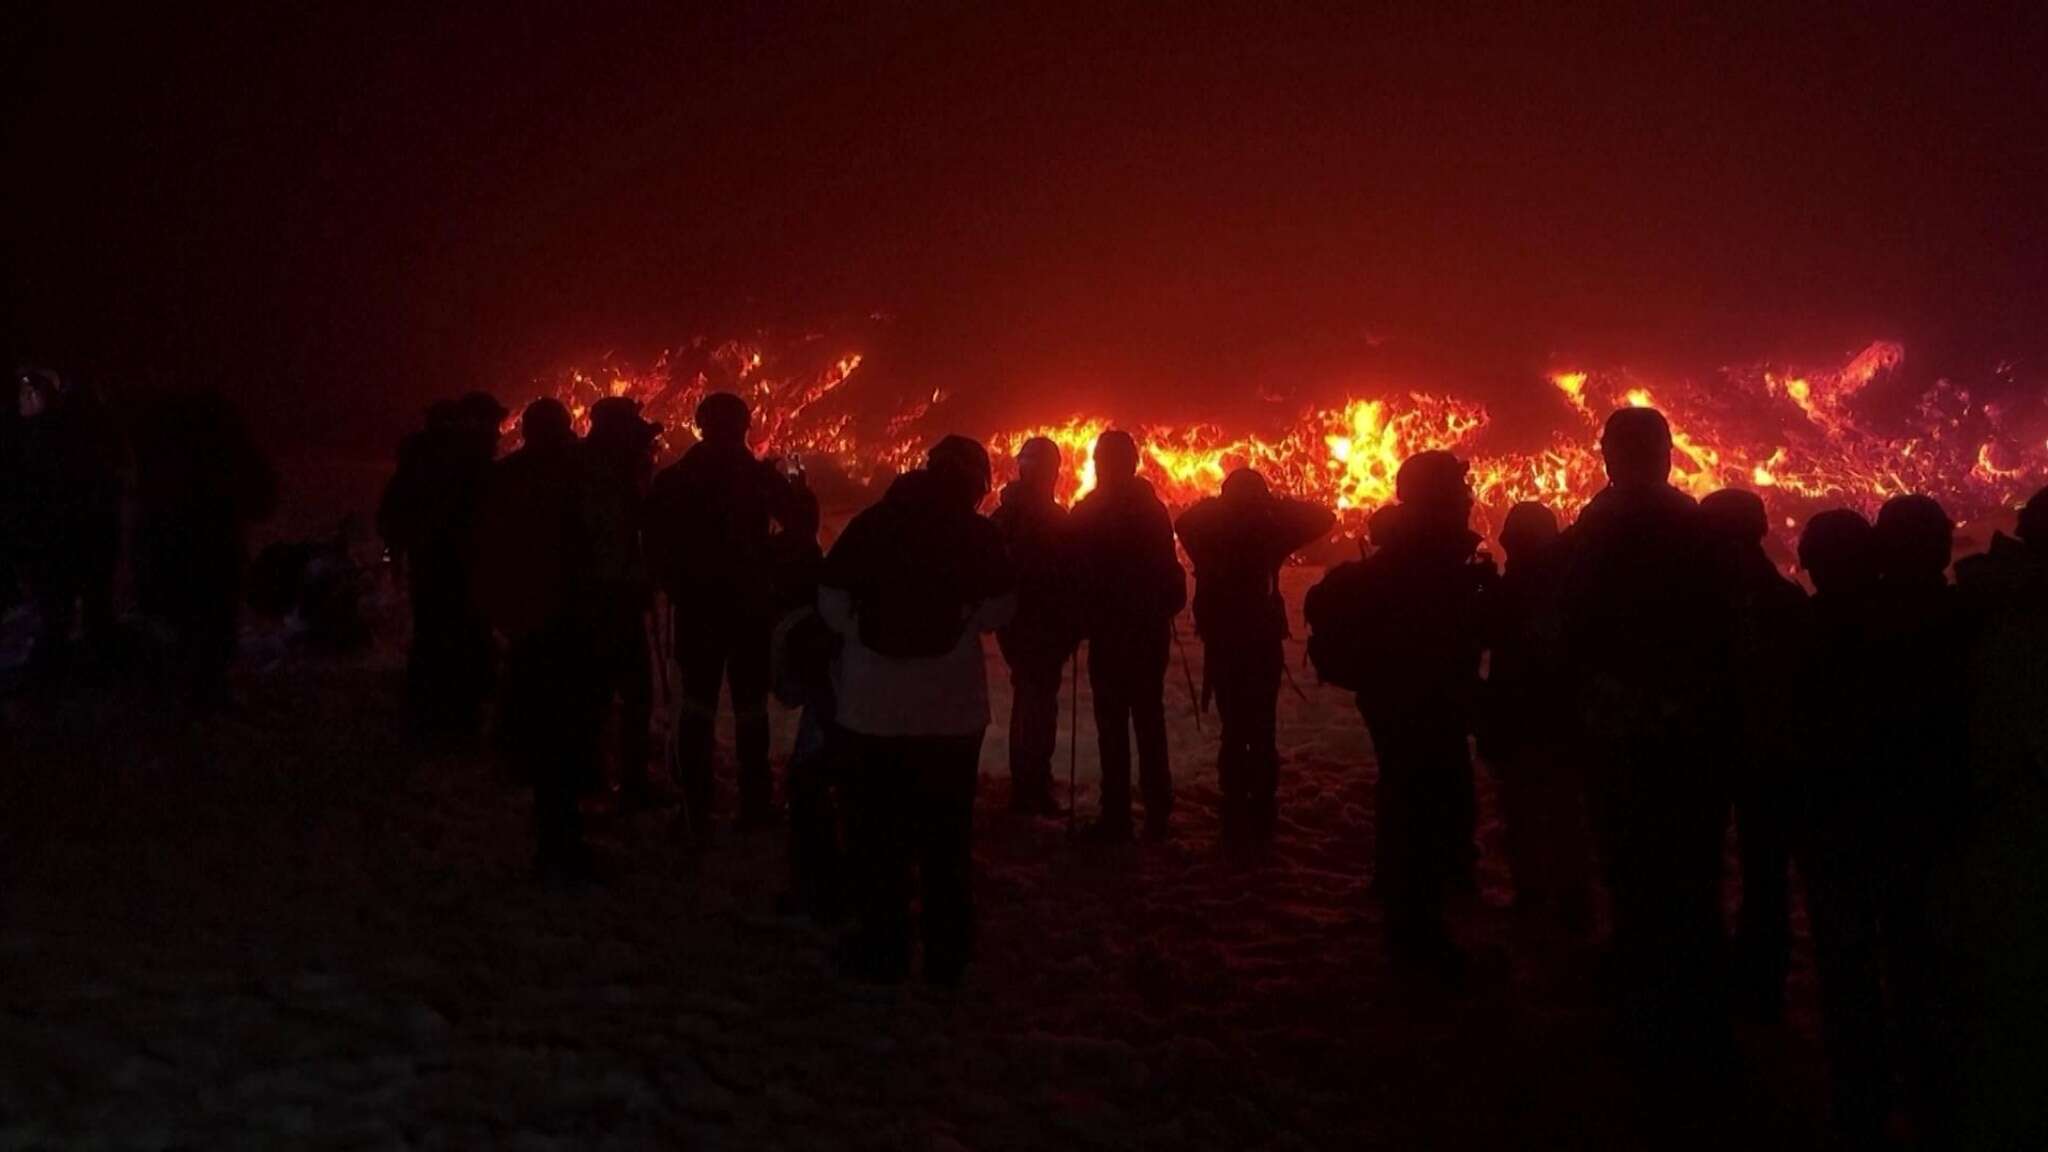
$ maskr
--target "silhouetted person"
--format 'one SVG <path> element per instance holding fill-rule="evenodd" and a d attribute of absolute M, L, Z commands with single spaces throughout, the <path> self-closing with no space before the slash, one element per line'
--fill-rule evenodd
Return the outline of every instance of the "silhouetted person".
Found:
<path fill-rule="evenodd" d="M 522 446 L 492 467 L 483 509 L 480 540 L 479 602 L 508 645 L 497 724 L 502 754 L 513 774 L 534 788 L 535 875 L 544 880 L 578 882 L 590 877 L 590 857 L 582 835 L 578 798 L 594 774 L 595 743 L 589 739 L 582 700 L 588 696 L 593 643 L 586 616 L 592 588 L 592 551 L 586 526 L 577 443 L 567 409 L 557 401 L 543 398 L 528 405 L 519 422 Z"/>
<path fill-rule="evenodd" d="M 1293 553 L 1331 532 L 1335 514 L 1316 504 L 1273 496 L 1263 476 L 1250 469 L 1237 469 L 1224 480 L 1220 496 L 1200 501 L 1182 514 L 1175 528 L 1195 570 L 1193 605 L 1196 627 L 1203 641 L 1205 694 L 1213 692 L 1222 727 L 1218 770 L 1222 801 L 1222 836 L 1227 847 L 1256 850 L 1271 845 L 1276 821 L 1279 759 L 1277 744 L 1277 700 L 1284 668 L 1283 643 L 1290 631 L 1279 587 L 1279 571 Z"/>
<path fill-rule="evenodd" d="M 1076 649 L 1077 633 L 1066 534 L 1068 512 L 1055 497 L 1061 462 L 1058 446 L 1041 436 L 1027 441 L 1017 454 L 1018 477 L 1003 488 L 1000 505 L 990 518 L 1004 535 L 1018 581 L 1018 607 L 1013 620 L 997 633 L 999 646 L 1011 673 L 1013 700 L 1009 730 L 1012 811 L 1055 817 L 1064 811 L 1053 794 L 1052 761 L 1056 748 L 1062 682 L 1067 662 Z"/>
<path fill-rule="evenodd" d="M 1867 771 L 1875 794 L 1874 834 L 1882 856 L 1880 932 L 1885 946 L 1887 984 L 1897 1015 L 1908 1109 L 1921 1132 L 1944 1132 L 1951 1119 L 1949 1048 L 1942 1021 L 1941 935 L 1933 886 L 1938 873 L 1954 864 L 1970 798 L 1967 757 L 1969 644 L 1961 602 L 1945 576 L 1953 551 L 1954 523 L 1937 502 L 1923 495 L 1894 496 L 1881 507 L 1872 532 L 1878 568 L 1872 642 L 1872 754 Z"/>
<path fill-rule="evenodd" d="M 920 875 L 924 975 L 937 984 L 958 981 L 972 949 L 971 826 L 979 753 L 990 715 L 981 635 L 1006 624 L 1015 608 L 1014 582 L 999 530 L 975 511 L 992 483 L 987 453 L 976 441 L 950 435 L 930 450 L 925 468 L 897 478 L 882 501 L 854 518 L 827 557 L 818 603 L 825 620 L 843 639 L 837 682 L 838 722 L 847 745 L 848 840 L 860 924 L 843 958 L 851 975 L 878 980 L 897 979 L 908 971 L 910 890 L 906 873 L 914 863 Z"/>
<path fill-rule="evenodd" d="M 752 416 L 741 397 L 719 392 L 704 398 L 694 414 L 701 441 L 655 478 L 648 510 L 649 543 L 655 570 L 674 607 L 673 649 L 682 675 L 677 741 L 677 781 L 687 796 L 692 833 L 701 841 L 709 833 L 714 725 L 721 683 L 729 687 L 734 715 L 741 825 L 746 828 L 775 820 L 766 703 L 774 616 L 771 536 L 777 526 L 788 528 L 790 487 L 774 466 L 757 459 L 745 440 Z"/>
<path fill-rule="evenodd" d="M 1823 1037 L 1830 1072 L 1833 1122 L 1848 1148 L 1880 1145 L 1894 1095 L 1885 999 L 1887 894 L 1882 792 L 1869 774 L 1876 752 L 1873 680 L 1883 674 L 1876 668 L 1875 621 L 1878 566 L 1872 527 L 1858 512 L 1840 508 L 1815 515 L 1804 528 L 1798 546 L 1799 561 L 1814 586 L 1808 678 L 1802 696 L 1809 710 L 1810 759 L 1799 790 L 1799 834 L 1818 973 Z"/>
<path fill-rule="evenodd" d="M 1742 899 L 1735 951 L 1737 986 L 1747 1007 L 1768 1020 L 1782 1015 L 1785 980 L 1790 960 L 1789 892 L 1799 765 L 1807 759 L 1801 698 L 1808 687 L 1808 608 L 1804 591 L 1779 571 L 1763 547 L 1770 529 L 1766 507 L 1756 493 L 1731 489 L 1712 493 L 1699 504 L 1731 600 L 1733 629 L 1729 644 L 1729 676 L 1722 695 L 1717 735 L 1728 779 L 1739 842 Z"/>
<path fill-rule="evenodd" d="M 1132 836 L 1131 741 L 1135 731 L 1139 777 L 1145 805 L 1145 831 L 1150 838 L 1167 836 L 1173 799 L 1164 710 L 1164 688 L 1176 617 L 1186 602 L 1186 577 L 1176 554 L 1171 517 L 1149 482 L 1137 476 L 1138 450 L 1130 434 L 1112 430 L 1099 436 L 1093 454 L 1098 488 L 1075 505 L 1069 521 L 1081 621 L 1088 644 L 1088 667 L 1101 760 L 1101 812 L 1088 833 L 1091 839 L 1107 842 L 1128 841 Z"/>
<path fill-rule="evenodd" d="M 2048 1103 L 2035 1086 L 2048 1060 L 2048 999 L 2040 976 L 2048 967 L 2048 868 L 2048 795 L 2041 769 L 2048 761 L 2048 489 L 2032 496 L 2019 514 L 2015 538 L 1998 535 L 1986 554 L 1956 563 L 1957 584 L 1978 629 L 1971 662 L 1970 758 L 1973 797 L 1968 843 L 1948 888 L 1957 913 L 1946 927 L 1957 966 L 1960 1035 L 1967 1039 L 1957 1106 L 1957 1147 L 2048 1148 Z"/>
<path fill-rule="evenodd" d="M 1555 515 L 1540 503 L 1524 502 L 1511 507 L 1499 535 L 1507 561 L 1487 611 L 1489 656 L 1479 750 L 1499 781 L 1506 854 L 1514 882 L 1516 910 L 1550 909 L 1573 932 L 1591 926 L 1591 851 L 1583 806 L 1583 782 L 1560 599 L 1560 529 Z"/>
<path fill-rule="evenodd" d="M 28 668 L 31 680 L 54 685 L 70 662 L 72 630 L 82 621 L 87 648 L 104 653 L 114 632 L 114 580 L 120 552 L 122 483 L 120 442 L 104 404 L 88 385 L 65 381 L 52 371 L 26 372 L 18 389 L 19 427 L 10 497 L 17 509 L 17 550 L 22 574 L 37 610 L 38 626 Z"/>
<path fill-rule="evenodd" d="M 1377 512 L 1369 523 L 1376 552 L 1364 562 L 1348 614 L 1358 622 L 1358 705 L 1372 738 L 1377 763 L 1375 888 L 1383 901 L 1388 952 L 1402 972 L 1456 980 L 1464 961 L 1445 920 L 1446 895 L 1464 871 L 1472 845 L 1467 807 L 1472 771 L 1468 741 L 1472 729 L 1483 633 L 1483 596 L 1494 575 L 1491 561 L 1478 554 L 1479 537 L 1467 527 L 1472 504 L 1464 462 L 1447 452 L 1427 451 L 1408 458 L 1396 474 L 1397 505 Z"/>
<path fill-rule="evenodd" d="M 801 710 L 785 780 L 789 834 L 790 889 L 780 903 L 785 910 L 806 913 L 823 923 L 836 922 L 843 910 L 846 886 L 838 794 L 842 784 L 843 741 L 835 735 L 837 704 L 832 675 L 841 642 L 818 611 L 818 588 L 824 562 L 818 542 L 819 505 L 800 468 L 788 471 L 792 497 L 784 529 L 773 537 L 772 567 L 777 619 L 772 648 L 773 692 L 783 705 Z"/>
<path fill-rule="evenodd" d="M 1624 999 L 1623 1020 L 1639 1047 L 1637 1065 L 1656 1087 L 1674 1091 L 1707 1090 L 1701 1076 L 1726 1071 L 1729 1044 L 1718 972 L 1723 933 L 1718 895 L 1726 793 L 1708 743 L 1715 695 L 1724 683 L 1729 612 L 1705 525 L 1693 500 L 1669 485 L 1673 444 L 1667 422 L 1653 409 L 1631 408 L 1614 412 L 1602 432 L 1601 447 L 1609 481 L 1566 535 L 1565 622 L 1588 757 L 1588 797 L 1612 903 L 1615 953 Z"/>
<path fill-rule="evenodd" d="M 580 447 L 580 479 L 584 523 L 591 564 L 589 596 L 584 605 L 591 634 L 593 663 L 587 685 L 589 734 L 594 740 L 601 731 L 615 697 L 619 705 L 615 772 L 623 803 L 640 808 L 656 802 L 650 779 L 650 722 L 653 706 L 653 675 L 650 649 L 653 588 L 643 542 L 643 528 L 660 426 L 640 417 L 638 401 L 623 396 L 600 399 L 590 408 L 590 429 Z"/>
<path fill-rule="evenodd" d="M 269 517 L 275 501 L 276 481 L 270 462 L 252 438 L 235 409 L 215 392 L 170 397 L 154 407 L 138 436 L 135 524 L 135 568 L 138 597 L 144 611 L 170 624 L 179 674 L 191 702 L 203 708 L 220 704 L 226 695 L 226 676 L 235 651 L 250 524 Z"/>
<path fill-rule="evenodd" d="M 482 703 L 489 693 L 494 655 L 487 622 L 475 601 L 480 506 L 505 411 L 488 393 L 476 392 L 429 409 L 428 426 L 401 445 L 399 466 L 380 503 L 379 526 L 390 552 L 405 565 L 413 623 L 408 665 L 408 703 L 416 728 L 428 735 L 474 736 Z"/>

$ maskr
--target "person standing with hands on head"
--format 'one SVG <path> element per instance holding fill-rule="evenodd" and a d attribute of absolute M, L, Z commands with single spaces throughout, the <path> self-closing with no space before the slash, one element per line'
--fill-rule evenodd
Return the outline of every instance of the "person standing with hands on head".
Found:
<path fill-rule="evenodd" d="M 976 511 L 991 485 L 987 451 L 974 440 L 948 435 L 929 451 L 926 466 L 894 481 L 882 501 L 854 517 L 827 557 L 818 595 L 820 615 L 842 639 L 836 686 L 837 724 L 844 737 L 847 834 L 858 926 L 841 957 L 843 968 L 858 978 L 887 982 L 902 978 L 910 968 L 908 871 L 915 864 L 920 876 L 924 975 L 932 984 L 954 985 L 964 973 L 972 944 L 971 831 L 980 750 L 990 715 L 981 635 L 1007 624 L 1016 609 L 1015 586 L 1000 530 Z"/>
<path fill-rule="evenodd" d="M 1061 689 L 1066 665 L 1077 645 L 1070 576 L 1067 570 L 1067 512 L 1055 498 L 1061 463 L 1059 448 L 1052 440 L 1037 436 L 1024 443 L 1017 456 L 1018 478 L 1006 485 L 991 520 L 1003 534 L 1018 580 L 1018 608 L 1012 621 L 997 633 L 999 645 L 1011 674 L 1013 702 L 1009 728 L 1012 811 L 1034 816 L 1058 817 L 1064 810 L 1053 794 L 1052 761 L 1056 749 Z"/>
<path fill-rule="evenodd" d="M 648 526 L 651 563 L 670 599 L 674 616 L 673 648 L 681 671 L 681 699 L 677 736 L 677 781 L 686 798 L 690 833 L 702 845 L 711 826 L 713 732 L 721 682 L 730 687 L 739 770 L 740 824 L 744 829 L 776 821 L 769 753 L 768 696 L 774 619 L 774 531 L 798 520 L 789 483 L 772 464 L 757 458 L 746 440 L 752 416 L 743 398 L 716 392 L 699 403 L 694 417 L 701 441 L 655 478 L 649 499 Z"/>
<path fill-rule="evenodd" d="M 1085 835 L 1099 843 L 1127 842 L 1132 838 L 1131 743 L 1135 732 L 1139 777 L 1145 805 L 1145 833 L 1150 840 L 1168 836 L 1173 797 L 1164 712 L 1164 692 L 1176 617 L 1187 602 L 1186 576 L 1176 553 L 1171 516 L 1149 482 L 1137 476 L 1139 452 L 1131 435 L 1114 429 L 1098 437 L 1093 455 L 1098 487 L 1075 506 L 1070 519 L 1073 564 L 1079 584 L 1080 615 L 1088 645 L 1088 667 L 1101 760 L 1101 814 Z"/>
<path fill-rule="evenodd" d="M 1277 814 L 1277 700 L 1284 668 L 1283 641 L 1290 632 L 1279 588 L 1279 571 L 1293 553 L 1331 532 L 1335 514 L 1320 505 L 1273 496 L 1263 475 L 1244 467 L 1225 478 L 1220 495 L 1197 503 L 1181 516 L 1176 530 L 1195 568 L 1195 625 L 1204 645 L 1204 697 L 1213 691 L 1222 726 L 1218 771 L 1222 797 L 1222 835 L 1226 848 L 1257 851 L 1271 846 Z"/>

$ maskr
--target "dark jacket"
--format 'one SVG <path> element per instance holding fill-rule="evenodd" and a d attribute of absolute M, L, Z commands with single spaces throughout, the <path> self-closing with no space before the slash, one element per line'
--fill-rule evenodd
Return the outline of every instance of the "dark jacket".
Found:
<path fill-rule="evenodd" d="M 407 437 L 400 447 L 398 468 L 379 502 L 378 528 L 392 554 L 408 562 L 416 612 L 422 601 L 441 606 L 462 603 L 472 594 L 482 505 L 495 450 L 495 438 L 452 424 L 439 424 Z"/>
<path fill-rule="evenodd" d="M 1868 771 L 1884 805 L 1899 817 L 1902 835 L 1910 826 L 1916 839 L 1930 847 L 1948 841 L 1968 797 L 1967 762 L 1971 638 L 1958 591 L 1941 580 L 1882 584 L 1877 587 L 1871 617 L 1870 653 L 1877 674 L 1870 677 L 1873 754 Z"/>
<path fill-rule="evenodd" d="M 589 590 L 589 547 L 583 525 L 575 444 L 523 447 L 494 465 L 484 506 L 478 579 L 479 602 L 493 626 L 516 638 L 562 622 Z"/>
<path fill-rule="evenodd" d="M 1813 680 L 1808 663 L 1813 659 L 1812 620 L 1805 590 L 1779 572 L 1760 546 L 1743 548 L 1727 559 L 1726 576 L 1733 630 L 1728 638 L 1729 678 L 1720 696 L 1729 710 L 1728 734 L 1740 741 L 1733 751 L 1749 772 L 1764 774 L 1761 782 L 1775 784 L 1787 766 L 1808 759 L 1808 717 L 1802 697 Z"/>
<path fill-rule="evenodd" d="M 1149 482 L 1136 478 L 1110 487 L 1099 488 L 1075 505 L 1069 523 L 1082 624 L 1088 638 L 1130 636 L 1165 628 L 1187 603 L 1186 577 L 1176 554 L 1171 516 Z"/>
<path fill-rule="evenodd" d="M 732 615 L 766 624 L 773 616 L 775 555 L 771 542 L 774 527 L 793 517 L 789 483 L 742 444 L 707 441 L 693 446 L 679 461 L 655 476 L 646 511 L 648 554 L 655 577 L 677 606 L 680 620 L 696 614 Z"/>
<path fill-rule="evenodd" d="M 1366 671 L 1358 693 L 1359 705 L 1376 732 L 1407 721 L 1469 725 L 1473 722 L 1484 631 L 1485 600 L 1493 575 L 1492 563 L 1477 555 L 1479 536 L 1463 529 L 1448 533 L 1408 532 L 1364 561 L 1355 590 L 1359 640 L 1364 648 L 1358 665 Z"/>
<path fill-rule="evenodd" d="M 174 613 L 196 602 L 212 602 L 222 591 L 239 588 L 249 526 L 270 516 L 276 497 L 276 476 L 269 459 L 253 439 L 237 412 L 220 396 L 205 393 L 166 401 L 154 411 L 138 450 L 135 565 L 138 596 L 148 611 Z"/>
<path fill-rule="evenodd" d="M 861 645 L 887 659 L 902 660 L 934 659 L 955 651 L 980 605 L 1013 592 L 1016 585 L 999 528 L 967 507 L 948 499 L 930 473 L 915 471 L 896 478 L 882 501 L 853 518 L 826 558 L 820 582 L 823 588 L 843 591 L 849 601 Z"/>
<path fill-rule="evenodd" d="M 581 513 L 593 587 L 600 595 L 646 601 L 651 594 L 650 576 L 642 537 L 647 510 L 651 456 L 640 446 L 627 441 L 601 439 L 595 432 L 576 446 Z"/>
<path fill-rule="evenodd" d="M 1646 721 L 1698 723 L 1724 681 L 1732 621 L 1730 601 L 1696 502 L 1667 485 L 1633 489 L 1607 488 L 1598 494 L 1560 541 L 1565 560 L 1562 590 L 1566 642 L 1576 679 L 1589 689 L 1599 686 L 1603 715 L 1624 726 Z"/>
<path fill-rule="evenodd" d="M 1007 662 L 1014 668 L 1057 671 L 1071 654 L 1078 640 L 1079 624 L 1075 617 L 1074 588 L 1069 566 L 1068 513 L 1049 493 L 1034 491 L 1014 482 L 1003 488 L 1000 505 L 990 518 L 1004 538 L 1017 583 L 1018 605 L 1011 623 L 998 632 L 998 643 Z"/>
<path fill-rule="evenodd" d="M 1335 525 L 1334 513 L 1316 504 L 1288 499 L 1227 500 L 1219 497 L 1201 500 L 1180 517 L 1176 531 L 1194 566 L 1195 590 L 1193 601 L 1196 629 L 1209 645 L 1276 645 L 1290 633 L 1278 584 L 1279 571 L 1293 553 L 1327 534 Z"/>
<path fill-rule="evenodd" d="M 1545 554 L 1511 563 L 1488 599 L 1486 614 L 1489 656 L 1480 739 L 1480 754 L 1496 762 L 1535 748 L 1554 747 L 1569 740 L 1574 724 L 1574 700 L 1566 658 L 1559 588 L 1559 550 L 1553 545 Z"/>

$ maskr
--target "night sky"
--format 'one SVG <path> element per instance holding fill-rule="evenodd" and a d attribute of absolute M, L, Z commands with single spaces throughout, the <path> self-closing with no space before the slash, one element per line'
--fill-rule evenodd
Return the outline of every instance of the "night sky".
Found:
<path fill-rule="evenodd" d="M 1766 355 L 1834 358 L 1879 335 L 1978 359 L 2037 354 L 2048 278 L 2048 18 L 2036 4 L 1994 13 L 1848 11 L 1735 15 L 1663 5 L 1534 17 L 1351 5 L 1283 17 L 1272 3 L 1225 17 L 1169 6 L 927 15 L 899 5 L 857 18 L 848 4 L 700 6 L 583 3 L 524 18 L 488 5 L 165 6 L 153 15 L 76 2 L 11 7 L 8 300 L 20 350 L 61 363 L 220 382 L 277 434 L 380 445 L 433 394 L 511 382 L 609 349 L 641 356 L 686 335 L 885 311 L 897 317 L 868 366 L 879 388 L 951 387 L 968 413 L 1020 403 L 1039 416 L 1109 395 L 1202 411 L 1258 386 L 1426 376 L 1480 396 L 1507 397 L 1559 358 L 1679 366 Z"/>

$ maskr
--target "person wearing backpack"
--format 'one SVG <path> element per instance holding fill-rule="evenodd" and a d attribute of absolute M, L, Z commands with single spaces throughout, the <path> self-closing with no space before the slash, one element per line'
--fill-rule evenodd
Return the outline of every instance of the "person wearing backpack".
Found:
<path fill-rule="evenodd" d="M 1203 642 L 1205 695 L 1213 691 L 1222 727 L 1218 766 L 1224 846 L 1236 851 L 1259 851 L 1271 846 L 1276 818 L 1279 759 L 1276 736 L 1278 695 L 1284 666 L 1283 642 L 1288 634 L 1286 610 L 1278 589 L 1279 570 L 1293 553 L 1327 534 L 1336 524 L 1333 512 L 1317 504 L 1273 496 L 1263 475 L 1243 467 L 1226 477 L 1219 496 L 1198 502 L 1180 517 L 1175 529 L 1195 568 L 1195 626 Z"/>
<path fill-rule="evenodd" d="M 840 956 L 841 967 L 857 978 L 893 983 L 910 971 L 910 868 L 919 871 L 925 979 L 937 985 L 957 984 L 968 962 L 972 935 L 971 830 L 980 751 L 990 714 L 982 635 L 1007 624 L 1016 607 L 1015 582 L 1000 529 L 977 512 L 992 483 L 987 450 L 971 439 L 948 435 L 929 451 L 925 468 L 898 477 L 880 502 L 853 518 L 826 558 L 818 596 L 820 616 L 842 639 L 835 689 L 838 731 L 843 738 L 847 841 L 858 926 Z"/>
<path fill-rule="evenodd" d="M 1149 840 L 1167 837 L 1173 798 L 1164 710 L 1164 685 L 1173 640 L 1174 620 L 1186 603 L 1186 577 L 1176 554 L 1171 516 L 1150 483 L 1136 475 L 1140 455 L 1130 434 L 1112 429 L 1098 437 L 1093 455 L 1098 487 L 1074 507 L 1069 520 L 1069 536 L 1086 639 L 1102 772 L 1100 816 L 1085 834 L 1092 842 L 1117 843 L 1131 840 L 1131 743 L 1135 731 L 1139 775 L 1145 803 L 1145 831 Z"/>

